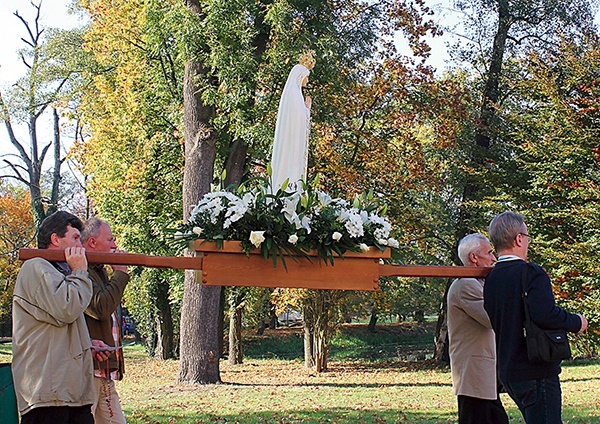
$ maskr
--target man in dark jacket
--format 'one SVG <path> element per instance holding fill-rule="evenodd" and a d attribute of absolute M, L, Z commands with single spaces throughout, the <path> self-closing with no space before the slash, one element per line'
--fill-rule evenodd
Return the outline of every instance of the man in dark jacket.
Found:
<path fill-rule="evenodd" d="M 487 278 L 484 289 L 484 305 L 496 335 L 497 355 L 500 379 L 508 393 L 518 406 L 527 424 L 547 423 L 558 424 L 562 423 L 561 416 L 560 362 L 539 362 L 533 363 L 528 360 L 523 328 L 524 316 L 522 289 L 522 273 L 526 271 L 525 288 L 528 293 L 526 300 L 532 321 L 542 328 L 549 329 L 562 329 L 576 333 L 585 331 L 588 323 L 582 315 L 572 314 L 555 305 L 550 279 L 545 271 L 537 265 L 526 263 L 528 249 L 531 238 L 522 215 L 507 211 L 496 216 L 489 225 L 489 237 L 497 250 L 498 262 Z"/>
<path fill-rule="evenodd" d="M 88 273 L 93 285 L 93 292 L 91 301 L 85 312 L 85 318 L 91 337 L 102 340 L 111 347 L 108 365 L 95 363 L 94 368 L 95 403 L 92 407 L 95 423 L 122 423 L 126 422 L 114 384 L 114 380 L 122 380 L 124 371 L 124 365 L 123 352 L 121 346 L 121 320 L 118 312 L 125 288 L 129 280 L 128 270 L 126 266 L 111 266 L 113 271 L 110 279 L 104 265 L 88 266 Z M 82 234 L 82 243 L 88 252 L 114 252 L 117 248 L 115 240 L 110 227 L 107 223 L 97 218 L 90 218 L 85 224 Z"/>

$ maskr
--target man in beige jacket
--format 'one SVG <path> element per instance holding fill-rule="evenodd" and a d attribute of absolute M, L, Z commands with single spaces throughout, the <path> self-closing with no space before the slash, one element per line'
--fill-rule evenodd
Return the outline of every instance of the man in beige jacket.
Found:
<path fill-rule="evenodd" d="M 484 309 L 483 293 L 484 281 L 473 278 L 460 278 L 453 282 L 448 292 L 448 318 L 449 350 L 454 394 L 458 396 L 458 406 L 459 424 L 483 423 L 490 424 L 508 424 L 508 418 L 498 395 L 495 336 L 488 316 Z M 489 240 L 481 234 L 470 234 L 459 242 L 458 251 L 459 257 L 465 266 L 475 266 L 490 267 L 496 262 Z"/>
<path fill-rule="evenodd" d="M 83 314 L 92 296 L 92 284 L 88 276 L 86 255 L 80 240 L 81 220 L 70 213 L 59 211 L 45 218 L 38 231 L 38 245 L 40 249 L 65 251 L 66 262 L 50 262 L 40 258 L 34 258 L 24 262 L 17 277 L 13 298 L 13 361 L 12 368 L 16 394 L 22 424 L 53 424 L 60 423 L 93 424 L 90 407 L 93 402 L 93 374 L 92 357 L 99 361 L 104 361 L 109 357 L 102 352 L 92 352 L 92 346 L 102 348 L 108 347 L 102 342 L 90 339 Z"/>

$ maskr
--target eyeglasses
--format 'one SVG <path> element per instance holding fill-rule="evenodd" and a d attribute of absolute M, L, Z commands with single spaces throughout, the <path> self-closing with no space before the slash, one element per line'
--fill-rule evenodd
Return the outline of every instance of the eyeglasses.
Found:
<path fill-rule="evenodd" d="M 531 243 L 533 240 L 532 236 L 530 234 L 526 233 L 519 232 L 518 234 L 524 236 L 528 238 L 528 242 Z"/>

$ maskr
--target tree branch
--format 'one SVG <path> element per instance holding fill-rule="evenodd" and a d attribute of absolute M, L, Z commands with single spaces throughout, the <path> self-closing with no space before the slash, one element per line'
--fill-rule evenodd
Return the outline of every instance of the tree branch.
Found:
<path fill-rule="evenodd" d="M 0 107 L 2 115 L 11 143 L 18 151 L 22 160 L 25 162 L 28 168 L 31 168 L 32 163 L 31 159 L 28 155 L 22 144 L 18 141 L 15 135 L 13 130 L 9 112 L 2 95 L 2 92 L 0 92 Z"/>
<path fill-rule="evenodd" d="M 30 185 L 30 182 L 23 178 L 16 166 L 7 160 L 6 159 L 2 160 L 14 171 L 16 175 L 7 175 L 3 177 L 13 178 L 18 180 L 22 182 L 28 186 Z"/>

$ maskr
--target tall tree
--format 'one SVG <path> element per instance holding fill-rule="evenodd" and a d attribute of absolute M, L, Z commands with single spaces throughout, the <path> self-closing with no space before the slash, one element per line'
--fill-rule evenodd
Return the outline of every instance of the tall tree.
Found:
<path fill-rule="evenodd" d="M 180 190 L 182 179 L 183 155 L 182 141 L 178 131 L 181 117 L 183 66 L 171 36 L 163 24 L 163 14 L 151 13 L 148 3 L 135 1 L 107 2 L 99 1 L 81 2 L 92 20 L 85 36 L 86 48 L 94 55 L 94 63 L 86 68 L 86 77 L 90 84 L 85 87 L 81 111 L 89 135 L 79 142 L 76 155 L 88 180 L 89 195 L 94 201 L 94 211 L 111 223 L 122 247 L 141 253 L 164 255 L 174 254 L 165 237 L 165 229 L 181 217 L 181 199 Z M 125 295 L 126 303 L 150 341 L 150 351 L 165 359 L 175 356 L 174 333 L 175 329 L 173 304 L 177 305 L 182 275 L 168 271 L 146 270 L 139 275 L 134 276 Z"/>
<path fill-rule="evenodd" d="M 459 50 L 459 57 L 469 60 L 480 73 L 481 83 L 480 89 L 481 97 L 477 128 L 475 133 L 474 148 L 470 162 L 474 169 L 473 176 L 465 181 L 461 210 L 456 235 L 457 239 L 472 231 L 481 224 L 483 217 L 477 208 L 477 204 L 493 187 L 481 184 L 480 174 L 488 159 L 493 159 L 495 152 L 490 152 L 489 148 L 495 143 L 502 145 L 502 138 L 499 132 L 500 117 L 499 112 L 504 101 L 510 96 L 505 82 L 519 76 L 511 72 L 511 68 L 504 68 L 507 60 L 523 56 L 526 51 L 533 50 L 543 55 L 557 46 L 559 33 L 577 40 L 593 26 L 593 6 L 596 0 L 539 0 L 535 1 L 517 0 L 460 0 L 454 2 L 457 8 L 465 13 L 464 26 L 469 43 Z"/>
<path fill-rule="evenodd" d="M 600 321 L 598 305 L 599 271 L 596 252 L 600 242 L 600 232 L 597 223 L 600 218 L 600 152 L 598 146 L 600 130 L 600 41 L 597 34 L 592 33 L 580 40 L 564 39 L 554 51 L 544 56 L 534 51 L 523 60 L 523 71 L 528 78 L 516 81 L 511 87 L 520 100 L 506 115 L 507 137 L 518 153 L 512 156 L 512 168 L 523 169 L 523 177 L 527 182 L 527 190 L 518 190 L 506 185 L 507 190 L 520 206 L 535 237 L 530 250 L 531 258 L 544 266 L 551 276 L 558 301 L 570 309 L 584 314 L 591 323 L 591 328 Z M 590 331 L 576 338 L 580 354 L 597 355 L 600 338 L 598 332 Z"/>
<path fill-rule="evenodd" d="M 10 142 L 19 153 L 12 155 L 4 155 L 3 161 L 11 171 L 1 177 L 14 179 L 28 186 L 31 197 L 31 206 L 35 222 L 38 226 L 46 215 L 56 211 L 58 206 L 61 171 L 65 156 L 62 152 L 60 124 L 61 117 L 58 108 L 62 93 L 79 77 L 76 69 L 71 67 L 68 58 L 70 49 L 56 50 L 46 37 L 50 32 L 42 25 L 41 18 L 42 2 L 37 4 L 31 3 L 35 13 L 34 19 L 29 20 L 17 11 L 13 15 L 23 24 L 26 34 L 22 39 L 25 47 L 18 51 L 22 62 L 26 67 L 26 74 L 22 77 L 9 89 L 0 93 L 0 109 Z M 49 155 L 53 158 L 50 175 L 51 181 L 49 193 L 44 193 L 42 189 L 43 168 Z M 27 127 L 27 140 L 21 139 L 17 134 L 16 127 L 22 124 Z M 42 126 L 43 118 L 50 113 L 53 129 L 49 131 Z M 80 34 L 76 31 L 70 31 L 69 39 L 81 42 Z"/>
<path fill-rule="evenodd" d="M 206 87 L 206 80 L 211 77 L 206 58 L 202 53 L 206 51 L 205 45 L 198 45 L 186 62 L 183 90 L 185 152 L 185 163 L 183 185 L 183 219 L 187 220 L 193 208 L 204 194 L 210 191 L 210 185 L 213 180 L 214 164 L 216 156 L 216 132 L 211 120 L 214 116 L 214 108 L 205 102 L 202 95 Z M 181 328 L 179 381 L 195 383 L 214 383 L 220 381 L 219 360 L 221 355 L 219 339 L 219 330 L 221 287 L 209 287 L 196 283 L 194 272 L 186 270 L 181 321 Z M 185 0 L 193 18 L 198 22 L 202 20 L 207 12 L 206 5 L 197 0 Z"/>
<path fill-rule="evenodd" d="M 471 64 L 476 71 L 477 91 L 480 95 L 478 113 L 475 117 L 473 138 L 466 157 L 461 192 L 457 200 L 459 207 L 453 239 L 457 241 L 468 233 L 484 229 L 489 221 L 489 204 L 485 202 L 485 197 L 497 194 L 503 183 L 499 180 L 504 173 L 498 173 L 498 168 L 490 165 L 501 162 L 513 153 L 503 138 L 501 106 L 512 96 L 506 82 L 519 77 L 518 67 L 505 65 L 523 56 L 527 51 L 534 50 L 543 55 L 556 47 L 561 32 L 577 40 L 593 26 L 593 16 L 591 11 L 596 0 L 541 0 L 537 1 L 515 0 L 458 0 L 453 3 L 465 16 L 463 24 L 465 44 L 459 45 L 455 51 L 456 57 Z M 447 348 L 447 337 L 439 333 L 436 338 L 438 342 L 439 360 Z M 443 303 L 438 328 L 445 328 L 445 303 Z"/>

